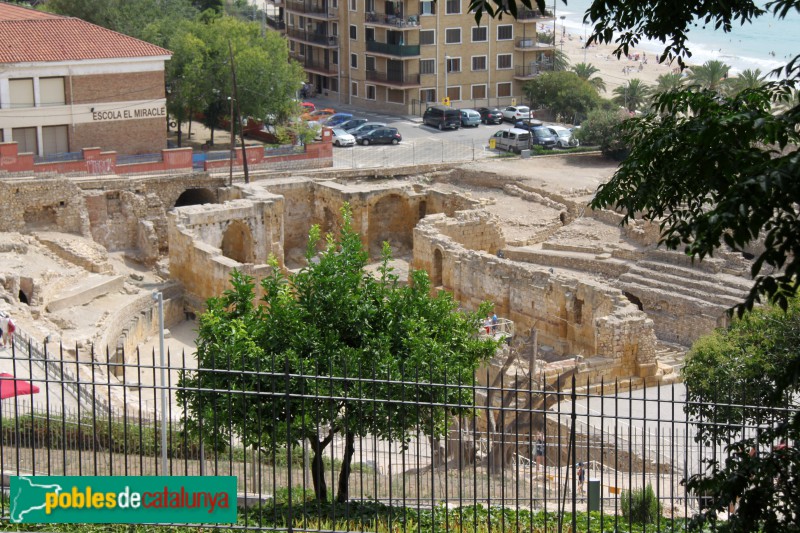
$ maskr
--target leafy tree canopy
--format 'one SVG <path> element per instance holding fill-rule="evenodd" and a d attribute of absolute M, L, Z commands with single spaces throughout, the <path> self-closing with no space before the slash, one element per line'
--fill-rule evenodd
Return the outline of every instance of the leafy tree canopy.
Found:
<path fill-rule="evenodd" d="M 589 113 L 587 120 L 583 122 L 575 134 L 583 145 L 598 145 L 605 156 L 619 160 L 627 154 L 627 147 L 621 137 L 621 124 L 630 117 L 629 113 L 618 109 L 610 110 L 598 109 Z"/>
<path fill-rule="evenodd" d="M 346 439 L 339 479 L 337 501 L 348 500 L 348 479 L 355 438 L 368 435 L 404 443 L 418 432 L 440 437 L 446 429 L 448 417 L 471 405 L 472 395 L 468 388 L 433 386 L 424 383 L 472 383 L 478 364 L 494 354 L 496 342 L 478 337 L 480 319 L 488 310 L 488 303 L 470 315 L 457 310 L 457 303 L 443 290 L 434 297 L 425 271 L 413 272 L 410 285 L 402 285 L 389 266 L 390 254 L 387 242 L 377 277 L 365 272 L 368 257 L 357 234 L 351 227 L 352 212 L 345 205 L 340 237 L 328 236 L 321 253 L 319 227 L 312 228 L 306 254 L 308 265 L 296 274 L 284 273 L 273 259 L 272 272 L 261 281 L 262 301 L 256 305 L 254 280 L 236 271 L 232 274 L 232 288 L 221 297 L 208 300 L 208 310 L 201 316 L 197 344 L 198 371 L 183 377 L 181 399 L 186 401 L 191 415 L 190 430 L 197 431 L 213 446 L 238 438 L 247 446 L 277 453 L 307 440 L 313 452 L 312 478 L 317 499 L 328 499 L 321 454 L 337 434 Z"/>
<path fill-rule="evenodd" d="M 575 72 L 566 71 L 543 73 L 527 82 L 523 88 L 528 99 L 533 105 L 539 105 L 547 107 L 554 113 L 572 120 L 576 115 L 585 116 L 591 110 L 598 106 L 600 101 L 596 88 L 589 82 L 580 78 Z"/>

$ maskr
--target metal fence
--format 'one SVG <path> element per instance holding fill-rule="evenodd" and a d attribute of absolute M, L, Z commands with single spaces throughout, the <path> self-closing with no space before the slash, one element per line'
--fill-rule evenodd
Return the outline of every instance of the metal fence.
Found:
<path fill-rule="evenodd" d="M 404 141 L 397 145 L 377 145 L 364 147 L 342 148 L 334 147 L 333 158 L 335 168 L 371 168 L 470 161 L 497 156 L 497 153 L 489 149 L 485 141 L 473 141 L 457 142 L 446 140 L 426 140 L 422 141 Z"/>
<path fill-rule="evenodd" d="M 0 352 L 2 370 L 39 388 L 38 393 L 17 396 L 0 401 L 0 469 L 4 480 L 10 475 L 236 475 L 240 497 L 240 524 L 246 528 L 301 531 L 422 529 L 421 522 L 436 514 L 433 527 L 492 530 L 500 519 L 502 531 L 528 529 L 533 516 L 549 525 L 536 530 L 561 531 L 563 523 L 601 519 L 613 525 L 621 521 L 622 502 L 630 490 L 651 486 L 662 506 L 657 531 L 685 530 L 687 518 L 699 510 L 700 500 L 687 494 L 681 481 L 704 470 L 704 458 L 724 458 L 726 449 L 695 443 L 695 423 L 684 416 L 685 401 L 681 386 L 654 386 L 631 392 L 628 381 L 589 385 L 567 375 L 549 385 L 537 385 L 523 370 L 514 375 L 480 370 L 471 383 L 429 383 L 412 368 L 401 379 L 383 380 L 380 368 L 355 368 L 345 376 L 277 371 L 266 362 L 257 372 L 228 368 L 199 370 L 220 373 L 232 383 L 244 376 L 256 383 L 252 391 L 204 390 L 205 398 L 215 397 L 205 419 L 195 418 L 181 394 L 202 392 L 179 385 L 183 371 L 198 372 L 192 355 L 167 353 L 163 366 L 155 352 L 128 355 L 83 353 L 17 336 L 11 352 Z M 351 464 L 346 506 L 332 503 L 342 465 Z M 314 497 L 323 480 L 331 492 L 324 503 Z M 247 434 L 236 431 L 242 416 L 252 419 Z M 161 447 L 161 427 L 167 428 L 167 450 Z M 162 390 L 167 394 L 166 412 L 160 411 Z M 7 520 L 9 508 L 3 499 L 1 514 Z M 448 413 L 436 423 L 434 411 Z M 317 416 L 327 408 L 331 416 Z"/>

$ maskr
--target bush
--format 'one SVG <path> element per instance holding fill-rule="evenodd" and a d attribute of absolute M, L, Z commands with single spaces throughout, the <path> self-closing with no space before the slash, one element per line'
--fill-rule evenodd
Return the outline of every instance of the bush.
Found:
<path fill-rule="evenodd" d="M 621 504 L 623 516 L 631 523 L 641 524 L 644 525 L 655 522 L 661 511 L 661 504 L 657 499 L 652 487 L 649 483 L 645 489 L 635 489 L 629 492 L 624 490 L 621 495 Z"/>

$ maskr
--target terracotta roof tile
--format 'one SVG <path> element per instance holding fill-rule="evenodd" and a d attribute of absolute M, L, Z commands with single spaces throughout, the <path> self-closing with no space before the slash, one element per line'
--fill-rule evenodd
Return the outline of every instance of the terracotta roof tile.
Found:
<path fill-rule="evenodd" d="M 39 12 L 22 8 L 20 10 L 29 12 L 30 18 L 5 18 L 6 14 L 18 13 L 19 9 L 9 9 L 10 5 L 0 3 L 0 63 L 37 62 L 146 57 L 171 55 L 170 51 L 146 42 L 75 18 L 55 16 L 38 16 Z"/>
<path fill-rule="evenodd" d="M 58 15 L 32 9 L 17 5 L 0 2 L 0 20 L 24 20 L 48 18 L 63 18 Z"/>

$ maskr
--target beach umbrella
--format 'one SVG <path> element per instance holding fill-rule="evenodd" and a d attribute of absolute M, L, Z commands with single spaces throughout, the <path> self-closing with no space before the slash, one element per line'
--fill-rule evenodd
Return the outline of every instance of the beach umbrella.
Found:
<path fill-rule="evenodd" d="M 0 373 L 0 400 L 22 395 L 28 395 L 38 393 L 39 389 L 38 387 L 25 380 L 15 379 L 13 375 L 6 373 Z"/>

